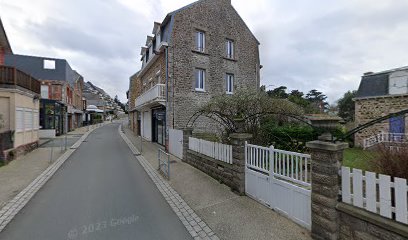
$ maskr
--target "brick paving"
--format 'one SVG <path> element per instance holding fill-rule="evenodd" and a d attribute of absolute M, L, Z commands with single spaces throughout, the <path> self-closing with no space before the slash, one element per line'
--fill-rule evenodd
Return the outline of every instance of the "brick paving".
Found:
<path fill-rule="evenodd" d="M 211 229 L 194 211 L 156 170 L 152 167 L 150 163 L 143 157 L 132 143 L 122 131 L 120 126 L 118 130 L 120 135 L 128 145 L 132 152 L 148 174 L 170 206 L 179 218 L 180 220 L 195 240 L 203 239 L 217 240 L 219 239 L 216 235 Z"/>

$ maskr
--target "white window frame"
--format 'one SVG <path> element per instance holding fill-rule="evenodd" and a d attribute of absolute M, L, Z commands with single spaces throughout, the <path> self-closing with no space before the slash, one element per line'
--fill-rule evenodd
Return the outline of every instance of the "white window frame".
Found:
<path fill-rule="evenodd" d="M 45 59 L 43 62 L 43 67 L 44 69 L 55 70 L 56 68 L 56 61 L 54 60 L 49 59 Z"/>
<path fill-rule="evenodd" d="M 234 52 L 235 50 L 234 41 L 230 39 L 227 39 L 226 44 L 226 57 L 232 59 L 234 59 L 235 55 Z"/>
<path fill-rule="evenodd" d="M 161 36 L 159 32 L 156 36 L 156 51 L 158 51 L 160 47 L 161 41 Z"/>
<path fill-rule="evenodd" d="M 227 73 L 226 76 L 226 93 L 229 94 L 233 94 L 234 92 L 234 74 Z"/>
<path fill-rule="evenodd" d="M 50 86 L 48 85 L 41 85 L 41 98 L 44 99 L 49 99 Z M 46 89 L 46 93 L 47 93 L 45 97 L 45 87 Z"/>
<path fill-rule="evenodd" d="M 204 92 L 205 90 L 206 71 L 207 70 L 200 68 L 196 68 L 195 73 L 195 90 L 197 91 Z"/>
<path fill-rule="evenodd" d="M 197 30 L 196 35 L 196 50 L 200 52 L 205 52 L 206 46 L 206 39 L 205 32 L 203 31 Z"/>

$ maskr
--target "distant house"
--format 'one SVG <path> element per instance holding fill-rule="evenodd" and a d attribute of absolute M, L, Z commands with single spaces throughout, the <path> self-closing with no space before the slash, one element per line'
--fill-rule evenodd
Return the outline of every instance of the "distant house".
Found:
<path fill-rule="evenodd" d="M 146 45 L 141 48 L 141 58 L 142 66 L 139 72 L 130 78 L 129 100 L 130 104 L 130 116 L 132 128 L 139 132 L 146 140 L 156 142 L 164 146 L 169 137 L 169 131 L 186 127 L 189 120 L 203 105 L 216 95 L 232 94 L 241 89 L 258 90 L 260 85 L 260 73 L 259 42 L 233 7 L 230 0 L 200 0 L 168 14 L 161 23 L 155 21 L 152 32 L 152 36 L 147 36 Z M 194 125 L 196 131 L 216 131 L 218 125 L 206 118 L 199 118 Z"/>
<path fill-rule="evenodd" d="M 63 134 L 76 128 L 82 126 L 82 116 L 83 112 L 82 105 L 82 93 L 83 77 L 71 68 L 69 64 L 65 59 L 20 55 L 5 54 L 5 65 L 16 67 L 30 74 L 41 81 L 41 94 L 40 117 L 40 137 L 52 137 Z"/>
<path fill-rule="evenodd" d="M 0 161 L 8 158 L 13 155 L 15 156 L 37 147 L 39 136 L 39 109 L 40 87 L 40 82 L 25 72 L 21 69 L 4 65 L 5 59 L 5 55 L 12 55 L 13 53 L 0 18 Z"/>
<path fill-rule="evenodd" d="M 408 67 L 404 67 L 375 73 L 370 72 L 365 74 L 362 77 L 355 101 L 355 119 L 356 125 L 361 125 L 386 115 L 408 109 Z M 383 132 L 384 133 L 405 134 L 407 129 L 408 119 L 404 116 L 399 116 L 374 125 L 373 126 L 363 130 L 355 135 L 355 142 L 357 146 L 364 146 L 364 140 L 375 135 Z"/>

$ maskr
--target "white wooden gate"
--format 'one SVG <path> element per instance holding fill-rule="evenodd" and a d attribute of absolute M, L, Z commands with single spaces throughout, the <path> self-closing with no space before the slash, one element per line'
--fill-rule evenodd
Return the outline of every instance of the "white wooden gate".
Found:
<path fill-rule="evenodd" d="M 173 129 L 169 129 L 169 152 L 175 156 L 181 159 L 183 158 L 183 131 L 181 130 Z"/>
<path fill-rule="evenodd" d="M 245 183 L 246 194 L 252 198 L 282 214 L 304 227 L 311 230 L 311 206 L 310 155 L 291 152 L 275 149 L 271 146 L 270 148 L 246 144 L 245 151 L 246 158 Z"/>

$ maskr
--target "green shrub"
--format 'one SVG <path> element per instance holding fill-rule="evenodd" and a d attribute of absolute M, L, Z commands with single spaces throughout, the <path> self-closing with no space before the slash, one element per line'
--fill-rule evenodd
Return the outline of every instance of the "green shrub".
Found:
<path fill-rule="evenodd" d="M 392 148 L 387 144 L 379 144 L 376 148 L 377 155 L 372 161 L 372 170 L 378 173 L 389 175 L 393 177 L 396 177 L 408 179 L 408 147 L 401 145 L 398 147 Z"/>
<path fill-rule="evenodd" d="M 306 142 L 315 140 L 318 136 L 318 132 L 310 126 L 302 124 L 288 124 L 281 126 L 273 122 L 268 122 L 261 125 L 259 132 L 256 139 L 254 139 L 255 143 L 259 145 L 268 146 L 272 145 L 276 148 L 284 150 L 299 152 L 305 152 L 306 148 Z"/>

